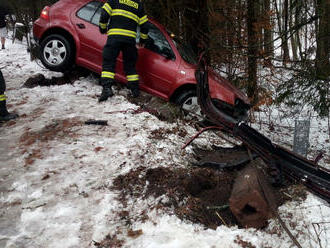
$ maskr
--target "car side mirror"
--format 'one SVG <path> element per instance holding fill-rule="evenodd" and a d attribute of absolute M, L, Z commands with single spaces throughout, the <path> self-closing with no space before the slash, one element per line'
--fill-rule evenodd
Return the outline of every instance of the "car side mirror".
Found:
<path fill-rule="evenodd" d="M 161 53 L 166 59 L 171 60 L 174 58 L 174 54 L 173 53 L 169 48 L 165 47 L 163 48 L 162 49 Z"/>

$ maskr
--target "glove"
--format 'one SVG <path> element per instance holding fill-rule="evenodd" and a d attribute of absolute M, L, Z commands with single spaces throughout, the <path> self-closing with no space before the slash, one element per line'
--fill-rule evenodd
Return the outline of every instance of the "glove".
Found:
<path fill-rule="evenodd" d="M 103 28 L 99 27 L 99 30 L 101 34 L 104 34 L 108 31 L 105 29 L 101 29 Z"/>

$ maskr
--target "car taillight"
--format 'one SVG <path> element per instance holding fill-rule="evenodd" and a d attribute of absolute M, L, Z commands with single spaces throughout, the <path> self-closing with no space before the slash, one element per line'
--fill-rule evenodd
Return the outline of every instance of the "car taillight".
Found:
<path fill-rule="evenodd" d="M 49 19 L 49 6 L 45 6 L 40 15 L 41 18 L 47 20 Z"/>

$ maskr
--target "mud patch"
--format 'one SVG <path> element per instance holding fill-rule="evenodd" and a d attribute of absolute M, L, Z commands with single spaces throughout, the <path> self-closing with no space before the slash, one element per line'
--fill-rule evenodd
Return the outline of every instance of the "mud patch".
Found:
<path fill-rule="evenodd" d="M 178 118 L 183 118 L 183 116 L 178 106 L 170 102 L 166 101 L 162 99 L 149 94 L 145 92 L 141 91 L 140 96 L 136 98 L 132 98 L 130 95 L 126 96 L 128 101 L 138 106 L 144 111 L 148 112 L 153 115 L 157 117 L 158 119 L 171 123 L 177 122 Z M 122 84 L 117 82 L 115 86 L 119 89 L 122 89 L 127 88 Z"/>
<path fill-rule="evenodd" d="M 79 79 L 81 77 L 87 77 L 90 73 L 90 72 L 82 68 L 78 67 L 71 71 L 64 72 L 62 77 L 53 77 L 50 79 L 44 78 L 46 77 L 42 74 L 37 74 L 27 79 L 23 86 L 29 88 L 33 88 L 39 86 L 45 86 L 58 85 L 71 84 L 75 81 Z"/>
<path fill-rule="evenodd" d="M 55 120 L 50 124 L 37 131 L 31 131 L 30 129 L 26 129 L 19 139 L 19 146 L 22 151 L 21 154 L 28 154 L 25 158 L 25 166 L 33 164 L 36 159 L 42 159 L 44 151 L 49 149 L 49 142 L 53 140 L 62 140 L 67 138 L 72 139 L 76 138 L 79 135 L 72 129 L 83 125 L 83 122 L 77 118 L 73 118 L 71 119 L 59 120 Z"/>
<path fill-rule="evenodd" d="M 100 248 L 109 248 L 111 247 L 115 248 L 122 247 L 124 243 L 124 240 L 118 239 L 117 234 L 115 235 L 107 235 L 103 241 L 99 242 L 94 241 L 94 246 Z"/>
<path fill-rule="evenodd" d="M 187 132 L 184 128 L 180 128 L 180 126 L 177 126 L 170 129 L 163 128 L 159 128 L 152 131 L 151 132 L 149 136 L 150 139 L 162 140 L 162 139 L 166 138 L 170 135 L 172 134 L 176 134 L 181 137 L 186 137 L 188 133 Z"/>
<path fill-rule="evenodd" d="M 237 223 L 228 207 L 228 199 L 229 199 L 236 172 L 217 171 L 207 168 L 182 168 L 174 169 L 158 167 L 159 168 L 148 169 L 144 167 L 140 167 L 135 170 L 131 171 L 127 174 L 118 176 L 114 181 L 114 189 L 120 191 L 119 199 L 125 208 L 129 207 L 128 201 L 131 199 L 146 199 L 150 197 L 161 198 L 154 206 L 150 206 L 150 210 L 162 210 L 169 214 L 174 214 L 181 219 L 200 224 L 208 228 L 216 229 L 220 225 L 236 225 Z M 126 211 L 122 214 L 122 218 L 126 223 L 124 224 L 130 224 L 137 220 L 143 221 L 148 219 L 146 211 L 137 218 Z"/>

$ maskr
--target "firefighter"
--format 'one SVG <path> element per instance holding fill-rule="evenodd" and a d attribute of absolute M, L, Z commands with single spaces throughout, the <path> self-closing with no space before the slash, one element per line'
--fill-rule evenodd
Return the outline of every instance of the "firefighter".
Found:
<path fill-rule="evenodd" d="M 0 69 L 0 122 L 8 121 L 14 119 L 18 117 L 19 116 L 15 114 L 11 114 L 7 111 L 6 104 L 6 99 L 7 99 L 5 94 L 4 93 L 6 89 L 5 81 L 2 73 Z"/>
<path fill-rule="evenodd" d="M 121 50 L 122 52 L 124 64 L 124 69 L 128 83 L 128 87 L 132 93 L 132 97 L 138 97 L 140 92 L 139 89 L 139 76 L 136 71 L 136 64 L 138 55 L 136 45 L 137 27 L 140 26 L 140 40 L 142 44 L 148 37 L 146 23 L 148 19 L 141 1 L 139 0 L 109 0 L 103 5 L 99 25 L 100 32 L 103 34 L 107 33 L 108 37 L 103 50 L 103 64 L 100 82 L 103 87 L 102 93 L 98 102 L 105 101 L 110 97 L 113 96 L 112 86 L 114 82 L 116 60 Z"/>

